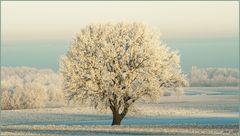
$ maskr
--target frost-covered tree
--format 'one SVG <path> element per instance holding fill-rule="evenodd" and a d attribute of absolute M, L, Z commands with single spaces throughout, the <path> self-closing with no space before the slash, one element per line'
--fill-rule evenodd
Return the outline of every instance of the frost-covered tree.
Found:
<path fill-rule="evenodd" d="M 101 109 L 110 107 L 113 114 L 113 120 L 112 125 L 120 125 L 122 120 L 125 116 L 133 103 L 142 98 L 146 99 L 148 98 L 152 99 L 159 98 L 159 96 L 163 95 L 163 90 L 167 88 L 176 88 L 184 86 L 188 84 L 184 76 L 181 71 L 178 53 L 174 51 L 172 51 L 164 45 L 161 44 L 159 34 L 143 23 L 119 22 L 121 23 L 116 23 L 94 24 L 86 27 L 81 30 L 71 44 L 70 48 L 66 55 L 61 60 L 61 68 L 60 70 L 63 76 L 64 88 L 68 95 L 68 99 L 87 103 Z"/>

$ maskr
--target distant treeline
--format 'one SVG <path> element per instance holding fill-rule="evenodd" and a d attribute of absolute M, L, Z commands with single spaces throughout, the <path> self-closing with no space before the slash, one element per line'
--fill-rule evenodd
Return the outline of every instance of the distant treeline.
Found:
<path fill-rule="evenodd" d="M 190 85 L 193 86 L 197 86 L 201 87 L 202 86 L 210 87 L 225 86 L 238 86 L 239 84 L 239 69 L 235 68 L 209 68 L 201 69 L 196 67 L 192 67 L 192 68 L 190 76 Z"/>

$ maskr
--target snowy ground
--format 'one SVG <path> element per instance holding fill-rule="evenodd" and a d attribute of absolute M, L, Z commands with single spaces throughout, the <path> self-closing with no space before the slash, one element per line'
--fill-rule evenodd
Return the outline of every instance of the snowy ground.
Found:
<path fill-rule="evenodd" d="M 112 117 L 109 111 L 105 113 L 100 113 L 92 108 L 88 107 L 70 107 L 52 108 L 36 109 L 14 110 L 9 110 L 1 111 L 1 127 L 2 131 L 1 135 L 49 135 L 53 136 L 62 135 L 149 135 L 174 136 L 172 135 L 181 136 L 195 135 L 199 136 L 203 135 L 216 136 L 220 136 L 224 135 L 229 136 L 239 135 L 239 95 L 239 88 L 188 88 L 184 96 L 176 97 L 178 96 L 169 96 L 161 97 L 158 102 L 152 103 L 140 102 L 136 104 L 135 112 L 130 112 L 128 116 L 122 122 L 123 126 L 119 127 L 110 127 Z"/>
<path fill-rule="evenodd" d="M 180 136 L 191 136 L 195 135 L 200 136 L 233 136 L 237 136 L 238 132 L 238 128 L 236 125 L 222 126 L 196 126 L 190 125 L 168 126 L 120 126 L 116 127 L 106 126 L 81 126 L 77 125 L 71 126 L 55 126 L 49 125 L 45 126 L 33 125 L 35 126 L 29 125 L 20 125 L 22 126 L 16 125 L 18 126 L 8 126 L 1 128 L 6 131 L 8 131 L 3 133 L 6 135 L 10 135 L 14 134 L 19 135 L 49 135 L 53 136 L 64 135 L 152 135 L 171 136 L 175 135 Z"/>

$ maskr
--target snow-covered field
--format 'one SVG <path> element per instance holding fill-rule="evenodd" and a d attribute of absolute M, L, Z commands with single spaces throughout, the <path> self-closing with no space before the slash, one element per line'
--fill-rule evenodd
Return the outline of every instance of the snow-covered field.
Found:
<path fill-rule="evenodd" d="M 90 107 L 85 107 L 81 106 L 73 107 L 48 108 L 38 109 L 12 110 L 5 110 L 1 111 L 1 128 L 2 130 L 1 135 L 49 135 L 53 136 L 64 135 L 159 135 L 163 136 L 168 135 L 186 136 L 193 135 L 202 136 L 200 135 L 219 136 L 225 135 L 230 136 L 239 135 L 239 128 L 239 88 L 229 87 L 227 88 L 188 88 L 183 96 L 165 96 L 160 98 L 158 102 L 152 103 L 142 102 L 138 102 L 134 108 L 134 112 L 130 112 L 126 118 L 122 122 L 123 126 L 117 127 L 112 127 L 110 126 L 112 119 L 110 111 L 106 111 L 106 113 L 101 113 Z"/>
<path fill-rule="evenodd" d="M 3 133 L 6 135 L 49 135 L 53 136 L 64 135 L 115 135 L 122 135 L 120 136 L 127 135 L 156 135 L 167 136 L 171 136 L 175 135 L 180 136 L 237 136 L 238 132 L 237 131 L 238 127 L 236 125 L 222 126 L 196 126 L 190 125 L 168 126 L 113 126 L 115 127 L 107 126 L 81 126 L 77 125 L 71 126 L 64 126 L 46 125 L 48 126 L 37 125 L 31 126 L 33 125 L 23 125 L 19 126 L 11 126 L 3 127 L 3 130 L 9 131 Z"/>

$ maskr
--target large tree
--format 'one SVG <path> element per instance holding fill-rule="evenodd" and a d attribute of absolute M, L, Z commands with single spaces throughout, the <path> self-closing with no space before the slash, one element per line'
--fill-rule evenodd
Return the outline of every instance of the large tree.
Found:
<path fill-rule="evenodd" d="M 175 88 L 187 85 L 187 81 L 181 71 L 179 57 L 177 51 L 172 51 L 164 45 L 161 44 L 159 34 L 146 25 L 146 24 L 134 22 L 122 22 L 118 23 L 109 23 L 89 25 L 81 30 L 74 39 L 67 54 L 61 60 L 61 68 L 60 70 L 64 79 L 64 88 L 68 95 L 68 99 L 88 103 L 98 108 L 106 108 L 110 107 L 113 115 L 113 120 L 112 125 L 120 125 L 122 120 L 125 116 L 133 103 L 142 98 L 158 98 L 163 94 L 163 90 L 167 88 Z"/>

